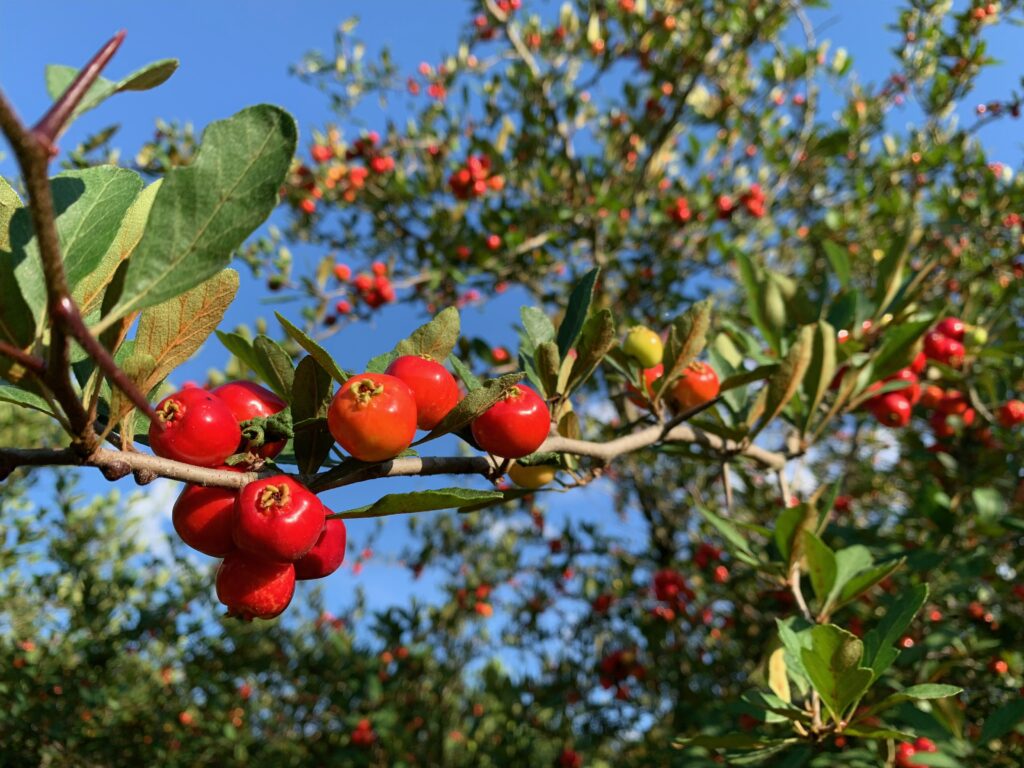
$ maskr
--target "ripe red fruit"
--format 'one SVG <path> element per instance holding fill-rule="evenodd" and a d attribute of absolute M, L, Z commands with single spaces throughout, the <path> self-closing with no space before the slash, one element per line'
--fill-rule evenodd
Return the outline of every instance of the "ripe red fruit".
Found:
<path fill-rule="evenodd" d="M 685 597 L 688 591 L 683 575 L 672 569 L 664 569 L 656 572 L 653 577 L 653 586 L 656 598 L 664 602 L 675 602 L 681 595 Z"/>
<path fill-rule="evenodd" d="M 998 410 L 997 417 L 1001 426 L 1008 429 L 1024 422 L 1024 404 L 1021 400 L 1013 399 L 1000 406 Z"/>
<path fill-rule="evenodd" d="M 945 394 L 941 387 L 934 385 L 927 385 L 924 390 L 920 401 L 922 406 L 927 409 L 933 409 L 937 408 L 944 398 Z"/>
<path fill-rule="evenodd" d="M 915 751 L 920 752 L 933 753 L 938 751 L 937 747 L 933 741 L 926 737 L 918 737 L 914 743 Z"/>
<path fill-rule="evenodd" d="M 919 764 L 912 759 L 916 753 L 915 745 L 905 742 L 897 745 L 895 757 L 895 761 L 897 768 L 919 768 Z"/>
<path fill-rule="evenodd" d="M 935 330 L 949 338 L 962 343 L 965 333 L 965 324 L 959 319 L 952 317 L 946 317 L 937 324 Z"/>
<path fill-rule="evenodd" d="M 200 466 L 213 467 L 222 465 L 237 449 L 241 440 L 241 431 L 229 408 L 222 400 L 203 389 L 196 387 L 188 387 L 165 398 L 155 407 L 160 423 L 152 423 L 149 430 L 149 439 L 152 450 L 158 456 Z"/>
<path fill-rule="evenodd" d="M 912 408 L 910 401 L 900 392 L 889 392 L 877 399 L 877 402 L 873 403 L 872 412 L 878 421 L 884 425 L 891 427 L 904 427 L 910 422 Z"/>
<path fill-rule="evenodd" d="M 403 381 L 412 392 L 416 406 L 418 429 L 431 430 L 451 411 L 460 399 L 459 387 L 451 373 L 436 361 L 414 355 L 407 355 L 396 358 L 388 367 L 386 373 Z"/>
<path fill-rule="evenodd" d="M 416 397 L 404 381 L 388 374 L 363 373 L 349 379 L 334 396 L 328 412 L 328 427 L 335 440 L 356 459 L 366 462 L 377 462 L 391 459 L 407 448 L 412 443 L 417 424 Z"/>
<path fill-rule="evenodd" d="M 969 408 L 969 401 L 967 397 L 964 393 L 954 390 L 948 390 L 943 395 L 937 406 L 937 410 L 946 415 L 958 415 L 963 413 Z"/>
<path fill-rule="evenodd" d="M 904 368 L 887 378 L 887 381 L 903 381 L 908 382 L 908 387 L 897 391 L 908 399 L 912 406 L 917 404 L 921 397 L 921 389 L 918 377 L 910 367 Z"/>
<path fill-rule="evenodd" d="M 312 549 L 294 564 L 297 580 L 308 580 L 322 578 L 335 572 L 342 564 L 345 556 L 347 535 L 344 523 L 341 519 L 328 519 L 325 524 L 324 528 Z"/>
<path fill-rule="evenodd" d="M 583 762 L 582 756 L 572 749 L 566 748 L 560 754 L 556 760 L 555 764 L 556 768 L 582 768 Z"/>
<path fill-rule="evenodd" d="M 644 369 L 643 374 L 645 389 L 645 395 L 642 395 L 638 389 L 631 383 L 627 384 L 627 396 L 633 403 L 639 407 L 646 407 L 654 395 L 653 390 L 653 383 L 663 376 L 664 366 L 660 362 L 658 365 Z"/>
<path fill-rule="evenodd" d="M 917 354 L 910 366 L 910 369 L 917 374 L 921 374 L 924 370 L 927 364 L 927 357 L 923 351 Z"/>
<path fill-rule="evenodd" d="M 496 234 L 490 234 L 485 241 L 486 247 L 490 250 L 495 251 L 499 249 L 502 244 L 502 240 L 500 236 Z"/>
<path fill-rule="evenodd" d="M 226 404 L 238 423 L 257 418 L 266 418 L 283 410 L 288 405 L 274 393 L 258 384 L 248 381 L 232 381 L 215 388 L 211 391 Z M 264 444 L 256 453 L 263 458 L 272 458 L 278 455 L 286 445 L 286 439 Z"/>
<path fill-rule="evenodd" d="M 536 451 L 548 436 L 551 417 L 547 403 L 532 389 L 523 385 L 515 385 L 507 395 L 473 421 L 471 426 L 473 437 L 482 450 L 504 458 L 520 458 Z"/>
<path fill-rule="evenodd" d="M 232 515 L 238 491 L 233 489 L 186 485 L 173 506 L 172 515 L 173 526 L 184 543 L 203 554 L 215 557 L 223 557 L 235 549 L 232 531 Z M 222 467 L 227 471 L 240 471 L 232 467 Z"/>
<path fill-rule="evenodd" d="M 295 579 L 294 566 L 290 563 L 276 563 L 258 559 L 242 552 L 233 552 L 225 557 L 218 570 L 216 578 L 216 591 L 218 599 L 228 608 L 228 614 L 248 621 L 254 618 L 269 619 L 279 615 L 288 606 L 294 593 Z"/>
<path fill-rule="evenodd" d="M 333 272 L 336 278 L 340 282 L 347 282 L 351 277 L 352 272 L 351 267 L 345 264 L 338 263 L 334 265 Z"/>
<path fill-rule="evenodd" d="M 253 555 L 270 561 L 287 562 L 298 560 L 316 544 L 324 527 L 326 513 L 322 504 L 316 496 L 302 485 L 285 475 L 277 475 L 250 483 L 243 488 L 236 501 L 233 518 L 233 538 L 239 548 Z"/>
<path fill-rule="evenodd" d="M 720 386 L 718 376 L 712 367 L 704 363 L 694 361 L 683 374 L 673 385 L 673 397 L 679 408 L 684 411 L 688 411 L 713 399 L 719 394 Z"/>
<path fill-rule="evenodd" d="M 962 343 L 934 330 L 925 335 L 924 344 L 924 351 L 928 359 L 932 359 L 947 365 L 958 367 L 962 364 L 965 349 Z"/>
<path fill-rule="evenodd" d="M 352 733 L 351 740 L 353 745 L 365 749 L 370 747 L 376 739 L 376 735 L 369 720 L 365 719 L 361 719 Z"/>

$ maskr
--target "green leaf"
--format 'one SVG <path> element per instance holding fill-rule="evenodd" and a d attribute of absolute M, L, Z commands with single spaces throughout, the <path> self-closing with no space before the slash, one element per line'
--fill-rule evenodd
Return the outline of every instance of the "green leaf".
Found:
<path fill-rule="evenodd" d="M 895 601 L 891 604 L 879 625 L 867 633 L 864 640 L 865 654 L 864 659 L 866 664 L 873 669 L 875 680 L 889 667 L 898 655 L 894 645 L 907 629 L 928 597 L 928 585 L 922 584 L 900 592 Z"/>
<path fill-rule="evenodd" d="M 882 337 L 882 343 L 877 352 L 872 359 L 872 380 L 880 380 L 909 365 L 914 356 L 915 344 L 934 323 L 934 316 L 930 316 L 924 320 L 903 323 L 886 329 Z"/>
<path fill-rule="evenodd" d="M 1006 734 L 1017 727 L 1024 719 L 1024 699 L 1017 698 L 1010 701 L 996 710 L 985 720 L 978 740 L 980 744 L 985 744 Z"/>
<path fill-rule="evenodd" d="M 919 684 L 904 689 L 887 697 L 872 710 L 877 711 L 907 701 L 931 700 L 945 698 L 958 695 L 964 691 L 961 687 L 944 684 Z"/>
<path fill-rule="evenodd" d="M 754 265 L 750 259 L 741 249 L 736 248 L 731 251 L 736 260 L 740 282 L 742 283 L 746 297 L 747 310 L 755 324 L 776 354 L 780 351 L 780 340 L 778 331 L 774 326 L 769 324 L 762 308 L 765 302 L 763 295 L 765 286 L 765 282 L 760 277 Z"/>
<path fill-rule="evenodd" d="M 779 368 L 769 379 L 748 420 L 748 424 L 757 424 L 751 430 L 751 435 L 758 433 L 778 417 L 799 390 L 810 363 L 816 329 L 816 325 L 806 325 L 800 329 L 797 339 Z"/>
<path fill-rule="evenodd" d="M 802 655 L 803 650 L 812 648 L 811 636 L 808 628 L 798 632 L 792 629 L 793 618 L 785 620 L 775 619 L 780 639 L 787 652 L 787 666 L 790 674 L 797 673 L 805 678 L 809 679 L 807 671 L 803 664 Z"/>
<path fill-rule="evenodd" d="M 674 744 L 682 746 L 704 747 L 711 749 L 754 749 L 764 747 L 777 742 L 775 740 L 767 739 L 751 733 L 734 733 L 722 735 L 700 735 L 692 737 L 683 737 L 675 739 Z"/>
<path fill-rule="evenodd" d="M 399 355 L 398 351 L 392 350 L 391 351 L 379 354 L 369 360 L 365 368 L 365 372 L 378 373 L 383 373 Z"/>
<path fill-rule="evenodd" d="M 504 499 L 501 491 L 484 491 L 462 488 L 447 488 L 442 489 L 385 495 L 374 503 L 337 513 L 332 516 L 344 519 L 363 518 L 439 510 L 453 508 L 460 508 L 470 505 Z"/>
<path fill-rule="evenodd" d="M 308 419 L 325 418 L 333 395 L 332 378 L 315 357 L 307 356 L 300 361 L 295 371 L 290 408 L 294 425 Z M 299 472 L 305 474 L 315 474 L 327 458 L 334 443 L 334 439 L 326 428 L 296 429 L 293 439 L 293 448 Z"/>
<path fill-rule="evenodd" d="M 472 373 L 468 366 L 459 358 L 454 355 L 450 355 L 450 362 L 456 374 L 465 386 L 467 391 L 471 392 L 482 387 L 483 385 L 478 377 Z"/>
<path fill-rule="evenodd" d="M 723 537 L 731 546 L 731 550 L 736 557 L 747 564 L 757 567 L 761 564 L 750 548 L 746 540 L 740 532 L 731 522 L 719 516 L 702 506 L 696 507 L 700 513 Z"/>
<path fill-rule="evenodd" d="M 417 329 L 406 339 L 399 342 L 394 351 L 399 355 L 418 355 L 442 363 L 446 360 L 453 350 L 460 334 L 460 320 L 458 310 L 454 307 L 448 307 L 434 317 L 431 321 Z"/>
<path fill-rule="evenodd" d="M 131 256 L 142 237 L 155 196 L 160 187 L 161 181 L 156 181 L 143 189 L 129 207 L 112 242 L 95 269 L 82 279 L 73 290 L 73 296 L 83 316 L 87 318 L 100 308 L 105 298 L 105 292 L 112 283 L 119 267 Z"/>
<path fill-rule="evenodd" d="M 803 381 L 803 388 L 808 402 L 803 425 L 803 432 L 807 432 L 822 400 L 828 391 L 835 374 L 837 364 L 836 345 L 836 330 L 826 321 L 819 321 L 815 327 L 812 345 L 811 361 Z"/>
<path fill-rule="evenodd" d="M 0 401 L 1 401 L 36 410 L 51 416 L 53 415 L 49 403 L 42 397 L 31 392 L 9 385 L 0 384 Z"/>
<path fill-rule="evenodd" d="M 245 109 L 229 119 L 213 123 L 204 132 L 202 145 L 191 166 L 175 168 L 168 172 L 156 196 L 142 240 L 128 263 L 122 300 L 110 315 L 116 317 L 163 302 L 196 286 L 228 264 L 233 252 L 267 217 L 278 202 L 279 190 L 296 149 L 297 129 L 293 117 L 277 107 L 262 105 Z"/>
<path fill-rule="evenodd" d="M 906 558 L 899 559 L 862 571 L 845 583 L 842 587 L 835 604 L 836 609 L 860 597 L 904 564 Z"/>
<path fill-rule="evenodd" d="M 560 354 L 564 358 L 576 342 L 582 330 L 589 311 L 600 268 L 596 267 L 591 270 L 576 284 L 571 293 L 566 313 L 558 330 L 557 337 L 557 342 Z"/>
<path fill-rule="evenodd" d="M 260 362 L 256 355 L 251 342 L 239 334 L 232 332 L 224 332 L 217 330 L 216 335 L 226 349 L 240 361 L 253 370 L 259 376 L 261 375 Z"/>
<path fill-rule="evenodd" d="M 827 601 L 830 606 L 837 600 L 844 585 L 857 574 L 866 569 L 871 567 L 873 560 L 869 550 L 861 545 L 855 545 L 838 550 L 835 554 L 836 568 L 836 576 L 833 587 L 827 597 Z"/>
<path fill-rule="evenodd" d="M 807 562 L 808 572 L 814 592 L 820 603 L 824 604 L 836 581 L 837 573 L 836 555 L 823 541 L 810 530 L 803 530 L 804 555 Z"/>
<path fill-rule="evenodd" d="M 163 59 L 148 64 L 117 82 L 100 77 L 92 84 L 73 113 L 73 117 L 77 117 L 87 111 L 95 107 L 114 94 L 125 91 L 144 91 L 157 87 L 171 77 L 178 67 L 178 61 L 174 59 Z M 48 65 L 45 70 L 46 88 L 51 98 L 57 100 L 73 81 L 79 70 L 73 67 L 62 65 Z"/>
<path fill-rule="evenodd" d="M 496 403 L 516 385 L 525 375 L 521 373 L 513 373 L 488 381 L 480 388 L 470 391 L 445 417 L 433 430 L 413 445 L 418 445 L 445 434 L 459 430 Z"/>
<path fill-rule="evenodd" d="M 339 383 L 344 383 L 351 375 L 340 367 L 323 347 L 276 311 L 275 315 L 287 334 L 307 352 L 331 378 Z"/>
<path fill-rule="evenodd" d="M 761 365 L 749 370 L 742 370 L 732 374 L 721 381 L 720 386 L 720 391 L 723 392 L 755 382 L 766 379 L 779 368 L 780 363 L 771 363 L 769 364 Z M 719 338 L 727 338 L 724 336 L 719 336 Z"/>
<path fill-rule="evenodd" d="M 554 342 L 545 342 L 538 346 L 534 353 L 533 365 L 537 374 L 538 380 L 541 385 L 540 389 L 544 397 L 552 397 L 557 393 L 560 362 L 558 347 Z"/>
<path fill-rule="evenodd" d="M 872 682 L 872 669 L 860 666 L 864 653 L 863 643 L 854 635 L 832 624 L 815 625 L 810 631 L 811 649 L 802 649 L 801 657 L 810 681 L 831 713 L 836 722 L 841 720 L 847 708 L 861 697 Z"/>
<path fill-rule="evenodd" d="M 290 355 L 277 342 L 265 335 L 260 335 L 253 341 L 253 351 L 260 363 L 260 371 L 264 380 L 272 390 L 288 403 L 291 399 L 293 389 L 294 371 L 294 366 Z"/>
<path fill-rule="evenodd" d="M 584 325 L 577 348 L 577 357 L 573 364 L 564 394 L 569 394 L 591 377 L 598 366 L 615 343 L 615 325 L 613 316 L 610 310 L 602 309 L 588 318 Z"/>
<path fill-rule="evenodd" d="M 822 244 L 826 255 L 836 275 L 841 287 L 846 288 L 850 278 L 850 261 L 848 249 L 841 246 L 833 241 L 825 240 Z"/>
<path fill-rule="evenodd" d="M 36 328 L 35 318 L 23 295 L 23 290 L 15 276 L 16 261 L 12 249 L 10 233 L 12 221 L 22 208 L 20 198 L 7 181 L 0 177 L 0 283 L 3 287 L 3 294 L 0 303 L 0 339 L 19 349 L 27 349 L 32 345 Z M 19 381 L 25 372 L 8 358 L 0 356 L 0 376 L 11 381 Z M 41 282 L 43 277 L 39 273 L 34 279 Z"/>
<path fill-rule="evenodd" d="M 51 179 L 51 188 L 56 215 L 56 228 L 68 284 L 72 290 L 98 267 L 114 239 L 129 208 L 143 187 L 142 179 L 135 172 L 111 166 L 99 166 L 76 171 L 68 171 Z M 38 323 L 46 305 L 46 289 L 38 246 L 28 208 L 22 208 L 15 214 L 10 227 L 13 254 L 17 264 L 15 272 L 26 301 Z"/>
<path fill-rule="evenodd" d="M 682 315 L 675 320 L 670 328 L 668 337 L 664 350 L 664 373 L 654 386 L 656 402 L 674 384 L 705 347 L 707 334 L 710 324 L 712 301 L 707 299 L 694 304 Z"/>
<path fill-rule="evenodd" d="M 815 519 L 812 507 L 805 503 L 790 507 L 786 507 L 779 515 L 776 522 L 773 538 L 784 562 L 792 562 L 801 553 L 803 541 L 800 535 L 800 530 L 813 530 Z"/>
<path fill-rule="evenodd" d="M 531 354 L 536 347 L 543 343 L 555 341 L 556 337 L 556 332 L 553 324 L 549 317 L 540 308 L 523 306 L 520 311 L 521 319 L 526 336 L 531 344 L 522 346 L 527 347 L 526 351 Z"/>

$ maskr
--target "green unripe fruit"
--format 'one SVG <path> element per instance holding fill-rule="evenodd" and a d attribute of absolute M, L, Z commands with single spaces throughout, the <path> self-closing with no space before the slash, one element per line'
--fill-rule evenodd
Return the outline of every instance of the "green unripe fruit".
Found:
<path fill-rule="evenodd" d="M 623 344 L 623 351 L 638 362 L 642 368 L 651 368 L 662 362 L 663 354 L 663 344 L 659 335 L 652 330 L 644 326 L 635 326 L 629 331 Z"/>
<path fill-rule="evenodd" d="M 508 469 L 508 477 L 518 486 L 525 489 L 535 490 L 553 481 L 558 471 L 557 467 L 550 465 L 536 465 L 528 466 L 515 463 Z"/>
<path fill-rule="evenodd" d="M 984 346 L 988 341 L 989 335 L 986 329 L 980 326 L 972 326 L 968 332 L 968 338 L 971 345 L 977 347 Z"/>

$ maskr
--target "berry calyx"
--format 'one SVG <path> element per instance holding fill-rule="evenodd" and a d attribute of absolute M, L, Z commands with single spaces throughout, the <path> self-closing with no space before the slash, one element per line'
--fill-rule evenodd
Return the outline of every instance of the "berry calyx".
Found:
<path fill-rule="evenodd" d="M 673 384 L 672 395 L 680 410 L 687 411 L 702 405 L 718 396 L 720 389 L 720 384 L 717 374 L 712 367 L 705 363 L 695 361 L 689 365 L 680 378 Z"/>
<path fill-rule="evenodd" d="M 199 387 L 188 387 L 165 398 L 155 408 L 160 423 L 152 423 L 149 430 L 150 445 L 156 455 L 166 458 L 200 466 L 213 467 L 223 465 L 226 459 L 236 451 L 241 440 L 241 431 L 228 406 L 216 396 Z"/>
<path fill-rule="evenodd" d="M 227 607 L 229 616 L 234 616 L 245 620 L 273 618 L 283 612 L 290 602 L 294 593 L 295 581 L 294 566 L 290 563 L 278 563 L 255 558 L 243 552 L 233 552 L 226 556 L 218 570 L 216 578 L 216 591 L 218 599 Z"/>
<path fill-rule="evenodd" d="M 403 381 L 410 389 L 415 399 L 418 429 L 433 430 L 460 400 L 460 393 L 458 385 L 451 373 L 441 363 L 414 354 L 397 357 L 388 367 L 385 373 Z"/>
<path fill-rule="evenodd" d="M 313 493 L 288 476 L 279 475 L 254 481 L 245 486 L 236 500 L 233 517 L 233 538 L 239 549 L 266 560 L 290 563 L 302 557 L 316 544 L 324 527 L 326 513 L 321 502 Z"/>
<path fill-rule="evenodd" d="M 536 451 L 548 436 L 551 417 L 547 403 L 532 389 L 523 385 L 515 385 L 503 398 L 473 421 L 471 427 L 474 439 L 481 449 L 500 457 L 513 459 L 520 458 Z"/>
<path fill-rule="evenodd" d="M 258 384 L 248 381 L 232 381 L 214 388 L 211 392 L 225 403 L 239 424 L 252 419 L 269 417 L 287 408 L 287 403 L 272 392 Z M 286 447 L 287 439 L 264 443 L 255 453 L 264 458 L 274 458 Z"/>
<path fill-rule="evenodd" d="M 335 440 L 353 457 L 363 462 L 377 462 L 392 459 L 411 445 L 417 426 L 417 409 L 414 394 L 407 384 L 397 377 L 386 374 L 362 373 L 349 379 L 334 396 L 328 411 L 328 427 Z"/>
<path fill-rule="evenodd" d="M 327 519 L 323 529 L 312 549 L 300 559 L 295 562 L 295 572 L 297 580 L 309 580 L 323 578 L 337 571 L 344 561 L 347 536 L 346 528 L 342 519 Z"/>
<path fill-rule="evenodd" d="M 508 476 L 519 487 L 532 490 L 540 488 L 552 482 L 557 475 L 558 467 L 550 465 L 534 465 L 528 466 L 515 463 L 508 469 Z"/>
<path fill-rule="evenodd" d="M 623 345 L 623 351 L 638 362 L 644 369 L 653 367 L 661 363 L 663 356 L 663 343 L 659 335 L 651 329 L 644 326 L 635 326 L 628 332 Z"/>

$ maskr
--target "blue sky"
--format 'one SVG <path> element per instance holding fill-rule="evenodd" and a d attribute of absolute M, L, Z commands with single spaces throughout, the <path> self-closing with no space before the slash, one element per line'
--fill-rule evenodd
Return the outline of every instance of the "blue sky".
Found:
<path fill-rule="evenodd" d="M 154 59 L 179 57 L 182 67 L 168 83 L 153 92 L 124 94 L 83 118 L 62 141 L 69 148 L 89 133 L 116 120 L 122 125 L 117 144 L 130 152 L 151 135 L 155 117 L 192 121 L 198 128 L 254 103 L 271 102 L 285 106 L 299 120 L 302 148 L 309 146 L 310 130 L 330 119 L 323 96 L 287 73 L 308 48 L 330 50 L 336 25 L 356 11 L 361 18 L 359 33 L 372 50 L 387 44 L 400 68 L 412 72 L 420 61 L 435 61 L 453 46 L 457 31 L 469 18 L 468 4 L 460 0 L 380 0 L 358 3 L 305 0 L 301 3 L 188 0 L 172 3 L 105 0 L 101 4 L 53 0 L 46 2 L 0 4 L 0 85 L 27 120 L 41 114 L 49 104 L 42 79 L 46 63 L 81 65 L 116 30 L 127 29 L 127 40 L 106 73 L 117 78 Z M 864 80 L 879 80 L 889 72 L 895 36 L 884 28 L 897 4 L 875 1 L 869 14 L 862 0 L 840 0 L 832 9 L 813 14 L 820 36 L 848 49 Z M 423 318 L 399 306 L 383 312 L 375 327 L 354 326 L 333 337 L 329 345 L 346 367 L 355 368 L 408 333 Z M 349 573 L 334 576 L 328 583 L 328 605 L 340 608 L 353 582 L 366 586 L 373 606 L 403 601 L 411 587 L 407 569 L 371 563 L 358 578 Z M 993 36 L 993 55 L 1006 63 L 981 83 L 982 100 L 1004 98 L 1024 70 L 1024 62 L 1012 37 L 1020 31 L 1005 29 Z M 482 311 L 469 309 L 476 332 L 496 343 L 515 345 L 511 324 L 518 313 L 517 297 L 509 293 Z M 995 158 L 1017 166 L 1019 123 L 1002 121 L 982 134 Z M 177 381 L 203 377 L 206 369 L 223 363 L 227 355 L 215 340 L 207 345 L 197 360 L 182 369 Z M 327 494 L 326 501 L 337 509 L 356 506 L 375 498 L 385 484 L 373 483 L 366 487 Z M 238 300 L 225 321 L 228 328 L 273 309 L 250 300 Z M 403 520 L 386 520 L 381 550 L 395 550 L 405 539 Z M 350 539 L 360 549 L 375 523 L 356 520 L 350 527 Z M 439 482 L 406 480 L 388 485 L 388 491 L 434 486 Z M 146 511 L 160 514 L 159 498 L 174 499 L 170 485 L 153 495 Z M 260 286 L 248 280 L 242 296 L 259 295 Z M 1 174 L 12 176 L 13 166 L 9 158 L 0 163 Z M 371 108 L 362 114 L 371 124 L 382 116 Z M 914 118 L 909 111 L 894 118 L 894 127 Z M 296 257 L 315 260 L 320 254 L 299 251 Z M 92 474 L 87 479 L 91 487 L 106 487 Z M 590 502 L 578 505 L 593 513 L 597 507 Z M 429 581 L 416 587 L 421 593 L 430 591 Z M 551 12 L 558 4 L 548 2 L 541 7 Z M 973 103 L 965 106 L 964 114 L 973 112 Z M 125 493 L 132 485 L 123 480 Z"/>

